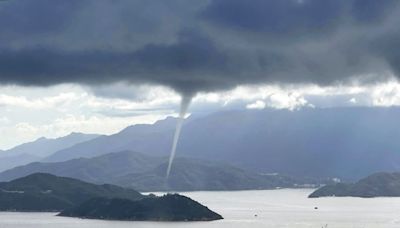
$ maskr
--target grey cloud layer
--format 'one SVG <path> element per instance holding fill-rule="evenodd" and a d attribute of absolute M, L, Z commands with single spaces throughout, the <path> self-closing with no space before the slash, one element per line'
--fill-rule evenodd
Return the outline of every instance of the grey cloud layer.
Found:
<path fill-rule="evenodd" d="M 394 0 L 253 0 L 214 0 L 208 1 L 186 0 L 157 1 L 153 0 L 82 0 L 78 1 L 44 0 L 0 1 L 0 83 L 42 86 L 68 82 L 95 85 L 119 82 L 166 85 L 183 94 L 190 95 L 197 92 L 231 88 L 240 84 L 271 83 L 313 83 L 324 85 L 335 83 L 346 83 L 355 77 L 362 82 L 368 82 L 385 79 L 389 73 L 400 74 L 400 34 L 398 26 L 400 19 L 399 2 Z"/>

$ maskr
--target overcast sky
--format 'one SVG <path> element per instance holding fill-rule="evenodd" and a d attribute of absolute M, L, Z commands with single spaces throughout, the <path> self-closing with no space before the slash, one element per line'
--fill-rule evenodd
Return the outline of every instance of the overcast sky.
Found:
<path fill-rule="evenodd" d="M 340 106 L 386 106 L 399 105 L 400 39 L 400 0 L 230 0 L 52 0 L 8 0 L 0 2 L 0 128 L 1 138 L 0 149 L 5 149 L 41 136 L 54 138 L 65 135 L 73 131 L 109 134 L 135 123 L 150 123 L 170 115 L 177 115 L 180 97 L 194 98 L 189 112 L 204 113 L 226 109 L 247 109 L 282 108 L 291 109 Z"/>

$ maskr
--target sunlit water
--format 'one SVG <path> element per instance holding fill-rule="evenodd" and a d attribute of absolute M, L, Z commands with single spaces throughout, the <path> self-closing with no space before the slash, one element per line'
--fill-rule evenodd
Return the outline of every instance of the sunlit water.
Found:
<path fill-rule="evenodd" d="M 400 198 L 377 198 L 371 199 L 349 198 L 332 198 L 308 199 L 307 195 L 313 190 L 291 190 L 245 191 L 229 192 L 192 192 L 184 194 L 204 204 L 222 215 L 225 219 L 219 221 L 207 222 L 122 222 L 78 219 L 58 217 L 53 213 L 0 213 L 0 228 L 90 228 L 122 228 L 133 227 L 137 228 L 190 227 L 195 228 L 199 227 L 210 228 L 216 227 L 229 228 L 276 228 L 289 227 L 298 228 L 309 227 L 322 228 L 327 224 L 329 228 L 396 228 L 400 227 Z"/>

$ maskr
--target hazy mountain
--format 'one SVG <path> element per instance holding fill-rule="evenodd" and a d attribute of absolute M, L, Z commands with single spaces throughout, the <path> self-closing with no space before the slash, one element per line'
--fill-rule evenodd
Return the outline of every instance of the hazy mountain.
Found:
<path fill-rule="evenodd" d="M 128 151 L 123 151 L 125 152 L 112 153 L 92 158 L 85 158 L 73 159 L 68 161 L 62 162 L 49 163 L 37 162 L 15 168 L 5 171 L 0 174 L 0 181 L 7 181 L 25 176 L 36 172 L 50 173 L 59 176 L 63 176 L 80 179 L 86 181 L 94 183 L 113 183 L 117 177 L 123 176 L 128 174 L 144 172 L 148 170 L 152 169 L 166 161 L 166 159 L 149 156 L 139 153 Z"/>
<path fill-rule="evenodd" d="M 356 108 L 350 108 L 304 109 L 295 111 L 283 110 L 239 111 L 220 112 L 198 118 L 192 118 L 184 125 L 177 153 L 182 156 L 199 158 L 209 160 L 225 161 L 253 171 L 271 173 L 275 172 L 290 175 L 320 177 L 338 177 L 348 179 L 357 179 L 374 172 L 400 170 L 400 141 L 398 137 L 400 133 L 400 108 Z M 115 135 L 101 137 L 58 152 L 46 160 L 51 161 L 60 161 L 78 157 L 91 157 L 110 152 L 115 152 L 123 150 L 133 150 L 153 155 L 167 156 L 170 150 L 175 120 L 170 118 L 164 121 L 160 121 L 153 125 L 138 125 L 130 127 Z"/>
<path fill-rule="evenodd" d="M 62 216 L 95 219 L 116 220 L 139 221 L 209 221 L 223 219 L 222 216 L 214 212 L 197 202 L 187 197 L 176 194 L 168 194 L 160 197 L 149 197 L 135 201 L 124 199 L 117 199 L 97 198 L 91 199 L 73 208 L 65 210 L 58 215 Z"/>
<path fill-rule="evenodd" d="M 106 136 L 101 136 L 93 140 L 78 144 L 74 146 L 57 152 L 43 160 L 48 162 L 65 161 L 73 158 L 88 157 L 92 157 L 112 152 L 117 152 L 125 150 L 133 150 L 130 148 L 135 148 L 135 151 L 146 151 L 149 140 L 160 145 L 160 147 L 164 146 L 164 150 L 169 150 L 172 138 L 172 135 L 175 128 L 176 120 L 175 118 L 170 117 L 168 118 L 157 122 L 153 124 L 140 124 L 131 126 L 114 135 Z"/>
<path fill-rule="evenodd" d="M 251 172 L 226 164 L 201 160 L 182 158 L 176 158 L 173 168 L 169 177 L 168 182 L 166 182 L 165 178 L 167 166 L 167 161 L 151 170 L 141 173 L 134 173 L 119 177 L 114 179 L 113 183 L 119 185 L 133 188 L 142 191 L 166 191 L 170 190 L 177 191 L 221 190 L 237 190 L 260 189 L 291 188 L 306 184 L 306 180 L 296 179 L 280 175 L 263 175 Z"/>
<path fill-rule="evenodd" d="M 100 135 L 92 134 L 72 133 L 66 136 L 54 139 L 40 138 L 32 142 L 25 143 L 8 150 L 0 152 L 0 171 L 2 171 L 14 167 L 27 164 L 31 162 L 38 161 L 62 149 L 64 149 L 85 141 L 92 140 Z"/>
<path fill-rule="evenodd" d="M 132 200 L 137 200 L 145 197 L 136 191 L 131 189 L 126 189 L 112 185 L 97 185 L 70 178 L 59 177 L 48 174 L 38 173 L 8 182 L 0 183 L 0 210 L 5 211 L 60 211 L 75 206 L 89 199 L 97 197 L 118 198 L 124 198 Z"/>
<path fill-rule="evenodd" d="M 55 152 L 72 146 L 79 143 L 97 138 L 100 135 L 94 134 L 72 133 L 66 136 L 53 139 L 44 138 L 44 137 L 38 139 L 32 142 L 25 143 L 8 150 L 7 150 L 0 154 L 0 156 L 12 156 L 24 154 L 29 154 L 37 156 L 44 157 L 48 156 Z"/>
<path fill-rule="evenodd" d="M 318 189 L 309 196 L 310 198 L 314 198 L 332 196 L 341 197 L 345 196 L 356 197 L 400 197 L 400 173 L 377 173 L 362 179 L 355 183 L 339 183 L 332 185 L 327 185 Z"/>
<path fill-rule="evenodd" d="M 307 180 L 299 180 L 279 175 L 262 175 L 242 170 L 242 169 L 218 162 L 214 162 L 184 158 L 177 158 L 174 163 L 174 167 L 167 183 L 165 181 L 165 177 L 167 166 L 167 158 L 159 157 L 154 157 L 134 152 L 124 151 L 126 152 L 112 153 L 93 158 L 85 158 L 75 159 L 63 162 L 51 163 L 40 163 L 38 162 L 8 170 L 0 174 L 0 180 L 4 181 L 13 179 L 28 175 L 32 173 L 42 172 L 79 179 L 95 183 L 108 183 L 128 187 L 142 191 L 160 191 L 171 190 L 180 191 L 203 190 L 232 190 L 255 189 L 268 189 L 280 187 L 297 187 L 297 184 L 305 184 Z"/>
<path fill-rule="evenodd" d="M 205 157 L 227 161 L 255 171 L 266 172 L 275 172 L 289 175 L 321 177 L 359 178 L 374 172 L 390 170 L 400 170 L 400 141 L 397 136 L 400 135 L 400 108 L 333 108 L 331 109 L 304 109 L 299 111 L 277 110 L 253 111 L 243 111 L 223 113 L 219 113 L 191 122 L 183 130 L 178 153 L 188 156 Z"/>
<path fill-rule="evenodd" d="M 41 157 L 29 154 L 20 154 L 18 155 L 12 156 L 8 156 L 0 157 L 0 171 L 2 171 L 15 167 L 22 165 L 28 164 L 32 162 L 41 160 L 43 158 Z"/>

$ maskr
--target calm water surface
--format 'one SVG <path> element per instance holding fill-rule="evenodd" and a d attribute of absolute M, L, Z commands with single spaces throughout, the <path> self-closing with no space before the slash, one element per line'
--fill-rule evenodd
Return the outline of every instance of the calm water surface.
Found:
<path fill-rule="evenodd" d="M 58 217 L 53 213 L 0 213 L 0 228 L 112 228 L 125 228 L 129 227 L 142 228 L 186 227 L 191 228 L 212 228 L 216 227 L 227 228 L 296 228 L 310 227 L 321 228 L 327 224 L 329 228 L 400 228 L 400 198 L 378 198 L 370 199 L 348 198 L 334 198 L 308 199 L 307 195 L 313 190 L 302 190 L 285 189 L 282 190 L 248 191 L 226 192 L 192 192 L 184 194 L 206 205 L 213 210 L 221 214 L 225 219 L 220 221 L 208 222 L 180 222 L 176 223 L 168 222 L 122 222 L 91 220 Z"/>

